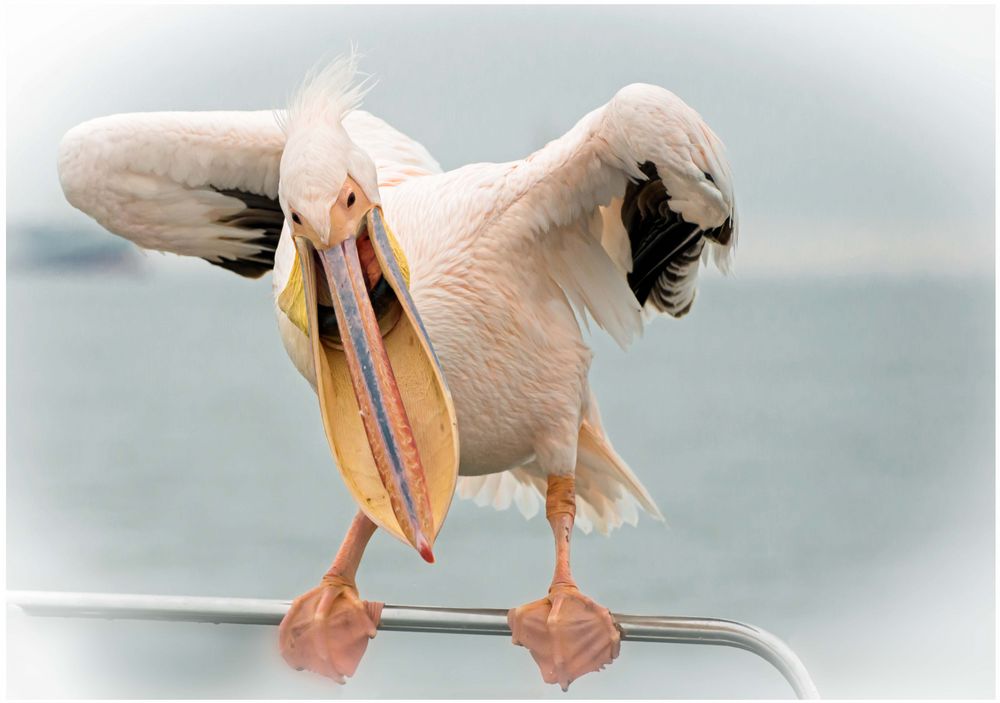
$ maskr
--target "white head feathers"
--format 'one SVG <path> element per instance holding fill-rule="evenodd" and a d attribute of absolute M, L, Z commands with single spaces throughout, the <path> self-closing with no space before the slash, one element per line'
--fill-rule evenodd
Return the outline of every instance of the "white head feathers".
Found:
<path fill-rule="evenodd" d="M 280 163 L 279 200 L 287 218 L 293 210 L 305 217 L 321 237 L 329 235 L 329 212 L 347 176 L 355 179 L 372 202 L 379 203 L 376 169 L 373 160 L 351 140 L 342 123 L 344 116 L 358 107 L 370 86 L 367 81 L 357 82 L 357 53 L 350 54 L 322 67 L 311 70 L 290 101 L 287 112 L 277 118 L 286 135 L 286 143 Z"/>
<path fill-rule="evenodd" d="M 352 110 L 358 108 L 371 86 L 369 80 L 357 81 L 359 55 L 353 51 L 346 56 L 341 57 L 325 65 L 319 64 L 308 72 L 289 102 L 287 113 L 281 121 L 286 133 L 293 129 L 296 121 L 331 118 L 338 122 Z"/>

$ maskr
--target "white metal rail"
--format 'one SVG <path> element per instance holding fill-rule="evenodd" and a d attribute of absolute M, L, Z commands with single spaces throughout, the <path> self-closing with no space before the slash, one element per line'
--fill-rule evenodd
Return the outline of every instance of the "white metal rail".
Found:
<path fill-rule="evenodd" d="M 140 595 L 12 591 L 7 593 L 8 603 L 19 607 L 30 615 L 114 619 L 159 620 L 277 626 L 289 607 L 290 601 L 236 598 L 190 597 Z M 626 641 L 716 645 L 740 648 L 760 656 L 776 668 L 791 686 L 798 698 L 817 699 L 819 694 L 807 670 L 797 655 L 781 640 L 765 630 L 739 622 L 719 619 L 663 616 L 641 616 L 612 614 Z M 399 606 L 386 604 L 382 612 L 379 631 L 394 631 L 511 636 L 507 621 L 507 610 Z"/>

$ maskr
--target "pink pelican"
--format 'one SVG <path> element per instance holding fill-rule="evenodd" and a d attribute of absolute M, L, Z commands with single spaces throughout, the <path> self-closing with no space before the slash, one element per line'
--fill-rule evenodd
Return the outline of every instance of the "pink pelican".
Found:
<path fill-rule="evenodd" d="M 473 164 L 445 173 L 423 146 L 359 107 L 364 91 L 353 55 L 310 73 L 285 111 L 126 113 L 87 121 L 66 133 L 59 148 L 59 175 L 67 200 L 111 231 L 145 248 L 201 258 L 243 276 L 256 278 L 273 269 L 273 291 L 280 333 L 291 360 L 318 393 L 323 425 L 336 463 L 359 508 L 332 565 L 316 587 L 294 601 L 279 630 L 281 652 L 290 665 L 317 671 L 342 683 L 356 668 L 377 626 L 380 606 L 360 599 L 354 579 L 366 544 L 378 527 L 405 541 L 431 563 L 433 544 L 455 492 L 504 509 L 514 502 L 529 516 L 542 496 L 555 541 L 555 571 L 545 597 L 509 611 L 513 642 L 529 649 L 546 682 L 562 685 L 610 663 L 619 653 L 620 636 L 608 610 L 581 593 L 570 571 L 570 538 L 573 525 L 603 531 L 636 520 L 637 507 L 662 520 L 652 498 L 607 439 L 587 377 L 592 355 L 580 331 L 588 316 L 625 348 L 659 312 L 679 318 L 691 310 L 700 265 L 710 257 L 726 272 L 738 232 L 731 174 L 721 142 L 694 110 L 666 89 L 646 84 L 627 85 L 562 136 L 518 162 Z"/>

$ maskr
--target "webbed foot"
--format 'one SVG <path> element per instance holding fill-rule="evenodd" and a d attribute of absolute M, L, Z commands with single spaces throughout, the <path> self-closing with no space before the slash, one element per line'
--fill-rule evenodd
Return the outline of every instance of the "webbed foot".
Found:
<path fill-rule="evenodd" d="M 375 636 L 382 605 L 361 600 L 353 582 L 340 576 L 326 575 L 320 585 L 295 599 L 281 623 L 279 630 L 280 649 L 285 660 L 297 670 L 308 669 L 333 679 L 341 684 L 354 674 L 371 638 Z"/>
<path fill-rule="evenodd" d="M 618 656 L 620 649 L 620 633 L 608 610 L 581 593 L 576 586 L 559 585 L 551 587 L 546 598 L 509 610 L 508 619 L 514 644 L 528 648 L 537 664 L 546 683 L 558 683 L 565 692 L 574 680 L 587 673 L 602 669 Z"/>

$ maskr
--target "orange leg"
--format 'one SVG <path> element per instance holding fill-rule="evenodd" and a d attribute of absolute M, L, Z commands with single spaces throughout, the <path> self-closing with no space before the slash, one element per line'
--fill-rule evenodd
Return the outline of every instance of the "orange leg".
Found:
<path fill-rule="evenodd" d="M 320 585 L 295 599 L 279 627 L 279 641 L 282 655 L 289 664 L 299 670 L 308 669 L 332 678 L 342 685 L 346 678 L 354 674 L 371 638 L 375 636 L 382 604 L 360 600 L 355 583 L 356 572 L 365 548 L 377 526 L 359 510 L 352 523 L 331 567 L 321 580 Z"/>
<path fill-rule="evenodd" d="M 570 566 L 570 539 L 575 517 L 574 477 L 570 476 L 549 476 L 547 489 L 546 514 L 555 537 L 556 561 L 553 579 L 547 597 L 511 610 L 508 616 L 513 642 L 529 649 L 546 683 L 558 683 L 565 691 L 573 680 L 587 673 L 600 670 L 618 656 L 620 647 L 620 634 L 608 610 L 582 594 L 572 578 Z"/>

